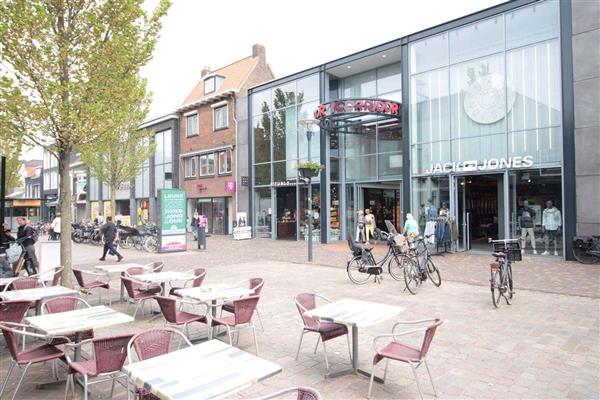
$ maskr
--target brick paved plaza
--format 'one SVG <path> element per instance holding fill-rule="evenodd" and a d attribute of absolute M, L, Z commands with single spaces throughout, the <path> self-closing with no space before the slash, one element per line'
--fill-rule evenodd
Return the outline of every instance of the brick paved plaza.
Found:
<path fill-rule="evenodd" d="M 439 396 L 443 398 L 598 398 L 600 392 L 599 285 L 600 276 L 598 266 L 587 266 L 542 258 L 528 258 L 514 267 L 517 294 L 512 305 L 494 309 L 487 284 L 489 255 L 451 254 L 435 257 L 445 279 L 440 289 L 427 282 L 418 295 L 413 296 L 403 291 L 403 285 L 386 275 L 381 285 L 371 283 L 358 287 L 349 281 L 343 268 L 348 254 L 344 243 L 315 247 L 316 265 L 306 265 L 306 243 L 259 240 L 235 242 L 228 237 L 209 237 L 207 250 L 165 255 L 156 255 L 130 250 L 123 251 L 127 262 L 165 261 L 165 270 L 186 270 L 200 266 L 208 269 L 206 283 L 235 282 L 255 275 L 266 279 L 259 306 L 265 330 L 258 332 L 260 356 L 283 366 L 283 372 L 231 397 L 236 398 L 252 398 L 290 386 L 305 385 L 318 389 L 325 399 L 352 399 L 367 398 L 368 378 L 351 375 L 324 380 L 325 365 L 321 346 L 313 355 L 317 335 L 306 335 L 298 362 L 294 358 L 302 324 L 293 302 L 293 295 L 304 291 L 317 292 L 333 299 L 348 297 L 406 307 L 397 320 L 414 320 L 441 316 L 445 321 L 436 334 L 428 358 Z M 391 363 L 385 385 L 375 384 L 373 396 L 378 399 L 419 398 L 410 368 L 406 364 Z M 42 390 L 36 390 L 35 385 L 52 380 L 49 364 L 32 367 L 19 393 L 18 399 L 63 399 L 64 383 Z M 395 320 L 389 320 L 371 328 L 359 330 L 359 367 L 369 370 L 373 354 L 372 337 L 380 333 L 388 333 Z M 331 370 L 342 370 L 349 366 L 346 340 L 342 337 L 327 343 Z M 74 263 L 87 268 L 97 264 L 101 249 L 87 245 L 74 245 Z M 123 332 L 137 332 L 152 326 L 162 326 L 162 320 L 151 321 L 138 315 L 135 323 L 97 331 L 99 336 Z M 118 303 L 118 284 L 115 277 L 112 292 L 113 308 L 132 314 L 135 307 Z M 93 398 L 108 398 L 109 383 L 92 386 Z M 240 334 L 239 347 L 253 353 L 251 334 L 247 331 Z M 8 357 L 7 348 L 1 344 L 0 370 L 5 377 Z M 434 397 L 423 368 L 421 383 L 427 398 Z M 192 326 L 192 339 L 206 331 L 202 325 Z M 13 374 L 7 390 L 14 389 L 16 378 Z M 121 388 L 114 398 L 126 398 L 125 391 Z M 80 389 L 76 396 L 84 398 Z M 65 376 L 62 367 L 59 376 Z M 90 299 L 95 304 L 96 296 Z"/>

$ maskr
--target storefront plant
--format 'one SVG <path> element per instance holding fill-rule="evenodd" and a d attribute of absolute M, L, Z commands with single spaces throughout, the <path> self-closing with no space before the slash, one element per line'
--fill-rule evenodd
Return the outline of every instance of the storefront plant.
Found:
<path fill-rule="evenodd" d="M 302 178 L 312 178 L 318 176 L 319 172 L 322 170 L 322 166 L 318 163 L 313 161 L 306 162 L 300 163 L 297 166 L 299 173 Z"/>

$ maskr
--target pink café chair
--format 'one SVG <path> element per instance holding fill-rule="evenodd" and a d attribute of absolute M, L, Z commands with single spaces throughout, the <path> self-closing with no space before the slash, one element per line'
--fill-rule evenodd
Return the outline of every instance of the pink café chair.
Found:
<path fill-rule="evenodd" d="M 373 345 L 376 353 L 373 359 L 373 363 L 367 398 L 371 398 L 371 393 L 374 377 L 374 371 L 375 367 L 381 360 L 386 359 L 386 364 L 383 379 L 385 381 L 389 359 L 393 360 L 408 363 L 412 369 L 421 400 L 423 396 L 417 372 L 418 367 L 425 364 L 435 396 L 437 397 L 437 393 L 433 381 L 431 373 L 428 366 L 426 357 L 437 328 L 444 322 L 441 318 L 416 321 L 404 321 L 398 322 L 394 325 L 390 334 L 384 334 L 376 336 L 373 341 Z M 398 337 L 419 333 L 425 332 L 420 349 L 410 345 L 399 343 Z M 396 333 L 395 330 L 398 326 L 405 325 L 416 325 L 428 323 L 427 326 Z M 383 338 L 390 338 L 393 340 L 383 347 L 377 347 L 378 340 Z"/>
<path fill-rule="evenodd" d="M 132 337 L 127 347 L 127 357 L 128 363 L 134 362 L 132 347 L 137 357 L 137 361 L 142 361 L 168 353 L 172 351 L 172 344 L 175 337 L 179 336 L 179 342 L 184 341 L 188 346 L 192 346 L 191 342 L 179 331 L 172 328 L 164 327 L 166 328 L 153 328 L 139 333 Z M 151 393 L 146 389 L 142 387 L 136 387 L 135 391 L 138 395 L 140 400 L 159 400 L 159 398 Z"/>
<path fill-rule="evenodd" d="M 52 298 L 43 302 L 41 306 L 41 315 L 58 313 L 76 310 L 79 308 L 90 308 L 91 306 L 88 302 L 81 298 L 72 296 L 62 296 L 60 297 Z M 82 341 L 85 340 L 92 339 L 94 336 L 93 330 L 87 330 L 82 332 Z M 66 344 L 66 341 L 58 339 L 53 339 L 50 343 L 56 346 Z M 75 342 L 75 334 L 66 335 L 70 342 Z"/>
<path fill-rule="evenodd" d="M 162 272 L 162 271 L 164 267 L 164 262 L 157 261 L 145 265 L 145 268 L 148 270 L 145 272 L 151 272 L 155 273 Z"/>
<path fill-rule="evenodd" d="M 25 277 L 20 277 L 11 282 L 4 290 L 18 290 L 31 289 L 44 286 L 42 282 L 39 281 L 39 276 L 35 275 Z"/>
<path fill-rule="evenodd" d="M 255 277 L 248 280 L 241 281 L 236 285 L 242 286 L 245 282 L 249 289 L 254 291 L 250 296 L 259 296 L 263 288 L 264 284 L 264 279 L 259 277 Z M 227 301 L 222 305 L 222 310 L 230 313 L 234 313 L 233 301 Z M 265 332 L 259 312 L 257 307 L 255 311 L 258 318 L 259 322 L 261 326 L 261 331 Z"/>
<path fill-rule="evenodd" d="M 15 301 L 8 301 L 0 302 L 0 323 L 5 322 L 16 323 L 20 324 L 31 306 L 32 302 L 25 300 L 19 300 Z M 25 350 L 25 335 L 22 338 L 22 349 Z"/>
<path fill-rule="evenodd" d="M 166 325 L 170 325 L 179 328 L 180 326 L 186 337 L 190 338 L 189 327 L 189 323 L 197 322 L 207 324 L 206 312 L 208 314 L 208 307 L 207 305 L 205 315 L 201 315 L 187 312 L 180 310 L 182 304 L 189 304 L 196 305 L 196 303 L 190 302 L 174 297 L 156 296 L 154 298 L 158 303 L 165 320 Z"/>
<path fill-rule="evenodd" d="M 287 397 L 288 394 L 293 393 L 297 394 L 296 400 L 321 400 L 321 396 L 319 392 L 313 388 L 300 386 L 299 387 L 295 387 L 284 389 L 280 391 L 261 397 L 255 400 L 266 400 L 275 398 L 280 397 Z"/>
<path fill-rule="evenodd" d="M 102 290 L 106 290 L 108 293 L 109 301 L 109 305 L 112 304 L 110 296 L 110 285 L 109 287 L 110 278 L 107 273 L 97 273 L 85 270 L 77 269 L 73 268 L 73 273 L 79 286 L 81 291 L 86 294 L 91 294 L 92 290 L 96 289 L 98 292 L 99 305 L 102 303 L 102 298 L 101 296 Z M 90 276 L 94 277 L 92 280 L 86 281 L 85 276 Z"/>
<path fill-rule="evenodd" d="M 56 286 L 60 284 L 62 271 L 63 271 L 65 267 L 59 266 L 38 275 L 38 278 L 42 283 L 43 281 L 45 286 Z"/>
<path fill-rule="evenodd" d="M 257 304 L 260 298 L 259 296 L 250 296 L 240 299 L 234 300 L 233 303 L 234 308 L 233 315 L 224 317 L 212 318 L 212 326 L 224 325 L 226 328 L 228 333 L 230 345 L 233 345 L 232 333 L 237 333 L 237 339 L 239 339 L 239 330 L 246 328 L 252 328 L 256 354 L 258 357 L 258 345 L 256 335 L 256 331 L 252 319 Z"/>
<path fill-rule="evenodd" d="M 175 291 L 186 288 L 189 282 L 192 281 L 191 287 L 200 287 L 206 277 L 207 271 L 203 268 L 197 268 L 190 272 L 196 277 L 192 279 L 185 282 L 183 287 L 177 287 L 171 286 L 169 293 L 170 296 L 174 296 L 181 297 Z"/>
<path fill-rule="evenodd" d="M 295 298 L 295 303 L 304 324 L 295 358 L 297 361 L 301 347 L 304 334 L 310 332 L 318 333 L 319 337 L 315 346 L 315 354 L 320 340 L 323 345 L 327 375 L 329 372 L 329 366 L 326 346 L 325 342 L 346 334 L 350 359 L 352 359 L 350 340 L 348 333 L 348 329 L 346 325 L 330 322 L 321 321 L 317 318 L 313 318 L 304 316 L 305 312 L 316 308 L 317 298 L 330 303 L 331 300 L 322 295 L 311 293 L 300 293 Z"/>
<path fill-rule="evenodd" d="M 68 394 L 69 386 L 72 386 L 72 395 L 74 396 L 75 389 L 74 374 L 77 373 L 83 375 L 84 385 L 84 400 L 88 400 L 88 385 L 109 381 L 112 382 L 110 398 L 113 398 L 114 387 L 115 381 L 122 377 L 127 377 L 121 371 L 127 356 L 127 346 L 134 334 L 124 334 L 122 335 L 92 339 L 74 344 L 67 344 L 67 347 L 78 347 L 88 343 L 92 343 L 94 350 L 94 358 L 90 360 L 72 362 L 67 355 L 68 367 L 68 377 L 65 390 L 65 399 Z M 90 382 L 90 378 L 100 378 L 100 379 Z"/>
<path fill-rule="evenodd" d="M 157 285 L 146 285 L 129 277 L 122 276 L 121 279 L 124 285 L 128 295 L 131 300 L 136 303 L 136 307 L 133 315 L 134 319 L 141 304 L 142 308 L 142 316 L 144 316 L 144 305 L 146 300 L 154 298 L 156 294 L 161 293 L 161 287 Z"/>
<path fill-rule="evenodd" d="M 131 267 L 126 270 L 126 276 L 131 277 L 138 275 L 145 274 L 151 272 L 150 270 L 145 268 L 146 267 Z"/>

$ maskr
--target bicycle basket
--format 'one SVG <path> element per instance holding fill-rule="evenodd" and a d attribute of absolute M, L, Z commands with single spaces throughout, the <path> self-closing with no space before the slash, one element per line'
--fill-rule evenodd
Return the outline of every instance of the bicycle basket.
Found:
<path fill-rule="evenodd" d="M 507 256 L 507 260 L 512 262 L 515 261 L 522 261 L 521 246 L 520 242 L 510 242 L 506 243 L 494 243 L 493 246 L 495 252 L 504 252 Z"/>
<path fill-rule="evenodd" d="M 407 239 L 403 235 L 397 234 L 394 237 L 395 246 L 395 250 L 399 252 L 400 253 L 406 253 L 409 249 L 409 244 Z"/>

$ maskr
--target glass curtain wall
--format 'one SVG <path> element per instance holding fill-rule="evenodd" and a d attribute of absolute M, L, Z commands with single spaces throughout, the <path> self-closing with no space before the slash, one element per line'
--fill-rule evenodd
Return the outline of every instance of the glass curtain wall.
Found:
<path fill-rule="evenodd" d="M 532 156 L 535 167 L 560 165 L 562 152 L 559 28 L 558 1 L 544 1 L 484 20 L 410 44 L 410 115 L 412 163 L 412 173 L 416 175 L 425 174 L 432 164 L 472 160 L 482 164 L 484 160 L 523 156 Z M 418 204 L 413 202 L 413 211 L 418 210 Z"/>
<path fill-rule="evenodd" d="M 279 86 L 252 94 L 253 154 L 253 172 L 255 192 L 254 210 L 257 224 L 257 237 L 278 237 L 277 230 L 273 230 L 271 218 L 273 209 L 278 207 L 279 197 L 283 196 L 287 198 L 291 195 L 300 202 L 298 186 L 306 185 L 297 179 L 296 164 L 309 160 L 309 152 L 306 131 L 299 121 L 311 117 L 319 102 L 319 78 L 317 73 Z M 310 152 L 310 161 L 320 162 L 320 137 L 316 135 L 311 138 Z M 277 213 L 275 224 L 291 223 L 290 215 Z M 295 225 L 293 230 L 287 229 L 286 237 L 292 235 L 298 238 L 298 232 L 304 231 Z M 319 180 L 317 176 L 312 182 L 318 187 Z M 298 218 L 294 218 L 294 224 L 298 225 Z M 299 205 L 298 210 L 303 209 L 307 207 Z"/>

